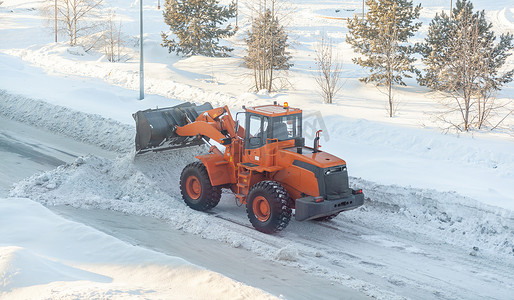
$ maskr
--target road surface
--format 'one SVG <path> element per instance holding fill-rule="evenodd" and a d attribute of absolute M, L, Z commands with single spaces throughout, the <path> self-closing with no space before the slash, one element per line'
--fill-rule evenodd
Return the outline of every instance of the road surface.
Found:
<path fill-rule="evenodd" d="M 220 273 L 233 279 L 261 289 L 277 296 L 282 296 L 287 299 L 371 299 L 360 292 L 322 278 L 308 274 L 301 270 L 262 258 L 246 250 L 231 247 L 221 242 L 205 239 L 173 229 L 163 221 L 154 218 L 126 215 L 114 211 L 78 209 L 66 206 L 47 207 L 65 218 L 85 224 L 134 245 L 143 247 L 169 255 L 183 258 L 192 263 Z M 12 184 L 36 173 L 53 169 L 61 165 L 72 162 L 79 156 L 90 154 L 114 159 L 117 154 L 86 144 L 28 125 L 0 117 L 0 164 L 2 168 L 0 175 L 0 197 L 6 197 Z"/>

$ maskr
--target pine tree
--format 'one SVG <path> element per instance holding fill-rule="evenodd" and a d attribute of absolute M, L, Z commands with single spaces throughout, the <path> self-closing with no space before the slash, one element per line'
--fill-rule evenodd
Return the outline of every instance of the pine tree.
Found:
<path fill-rule="evenodd" d="M 370 69 L 370 76 L 359 79 L 366 83 L 373 83 L 378 86 L 384 85 L 387 89 L 389 105 L 388 111 L 391 118 L 394 114 L 394 100 L 392 94 L 392 88 L 393 84 L 405 85 L 402 77 L 410 77 L 409 73 L 416 71 L 412 65 L 415 59 L 411 56 L 414 52 L 414 47 L 408 44 L 408 38 L 412 37 L 422 24 L 412 22 L 419 17 L 421 5 L 414 7 L 412 1 L 404 0 L 367 0 L 366 4 L 369 8 L 365 19 L 360 19 L 357 15 L 348 21 L 349 34 L 347 36 L 347 42 L 359 53 L 364 57 L 353 58 L 353 62 L 363 67 Z"/>
<path fill-rule="evenodd" d="M 273 82 L 277 77 L 273 74 L 274 70 L 287 70 L 293 65 L 290 61 L 291 57 L 287 49 L 289 46 L 288 41 L 288 36 L 283 26 L 281 26 L 274 10 L 274 4 L 271 9 L 264 7 L 260 7 L 257 17 L 252 20 L 252 25 L 251 30 L 247 32 L 246 42 L 248 47 L 248 54 L 244 58 L 245 63 L 248 68 L 253 69 L 254 81 L 256 90 L 266 89 L 273 90 Z"/>
<path fill-rule="evenodd" d="M 472 3 L 465 0 L 458 0 L 451 17 L 444 12 L 437 14 L 431 22 L 428 35 L 424 43 L 419 46 L 425 66 L 425 74 L 419 74 L 418 79 L 419 83 L 437 91 L 441 91 L 450 96 L 451 102 L 445 104 L 449 107 L 454 107 L 447 112 L 458 112 L 461 122 L 444 119 L 460 130 L 468 131 L 472 127 L 481 128 L 486 122 L 491 113 L 495 109 L 494 102 L 490 98 L 495 91 L 500 90 L 503 85 L 513 80 L 514 70 L 499 73 L 511 53 L 508 52 L 514 48 L 512 34 L 504 34 L 500 36 L 499 42 L 495 43 L 496 38 L 492 29 L 492 24 L 487 22 L 484 11 L 474 12 Z"/>
<path fill-rule="evenodd" d="M 219 39 L 232 36 L 237 31 L 230 26 L 220 27 L 229 19 L 235 16 L 236 9 L 236 5 L 233 1 L 228 7 L 219 6 L 219 0 L 166 0 L 163 15 L 166 24 L 170 26 L 170 30 L 176 37 L 178 41 L 169 37 L 166 33 L 162 33 L 163 42 L 162 46 L 168 48 L 169 52 L 173 51 L 184 56 L 198 55 L 213 56 L 228 56 L 228 52 L 234 50 L 228 47 L 219 45 Z"/>

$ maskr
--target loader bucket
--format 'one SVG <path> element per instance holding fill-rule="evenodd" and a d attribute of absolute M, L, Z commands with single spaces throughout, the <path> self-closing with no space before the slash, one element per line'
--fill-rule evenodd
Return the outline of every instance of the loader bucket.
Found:
<path fill-rule="evenodd" d="M 193 103 L 187 102 L 182 104 L 167 108 L 149 109 L 143 111 L 139 111 L 133 114 L 136 124 L 136 133 L 135 144 L 137 153 L 141 153 L 149 151 L 156 151 L 200 145 L 204 143 L 202 139 L 194 136 L 178 136 L 175 132 L 176 126 L 183 126 L 191 122 L 195 121 L 200 114 L 213 108 L 209 102 L 199 106 Z"/>

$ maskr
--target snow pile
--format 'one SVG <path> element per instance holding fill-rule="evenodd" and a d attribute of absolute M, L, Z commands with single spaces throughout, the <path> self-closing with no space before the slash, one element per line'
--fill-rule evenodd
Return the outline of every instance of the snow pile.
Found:
<path fill-rule="evenodd" d="M 159 188 L 156 182 L 143 173 L 133 162 L 134 154 L 130 153 L 113 160 L 92 156 L 80 157 L 73 163 L 61 166 L 51 171 L 35 175 L 17 184 L 11 192 L 11 196 L 18 196 L 22 195 L 47 205 L 54 205 L 71 204 L 76 207 L 110 209 L 128 213 L 165 218 L 170 215 L 180 215 L 178 211 L 173 212 L 170 210 L 185 210 L 185 206 Z M 187 158 L 183 160 L 179 154 L 176 158 L 181 162 L 188 162 Z M 176 182 L 168 182 L 169 186 L 176 186 Z M 190 161 L 194 155 L 188 155 Z"/>
<path fill-rule="evenodd" d="M 55 215 L 39 204 L 28 199 L 0 199 L 0 299 L 62 299 L 66 298 L 85 299 L 129 298 L 134 299 L 162 299 L 167 298 L 182 299 L 277 299 L 257 289 L 243 285 L 221 275 L 195 266 L 179 258 L 168 256 L 124 243 L 112 237 L 80 224 L 68 221 Z"/>
<path fill-rule="evenodd" d="M 76 140 L 96 145 L 108 150 L 120 152 L 126 152 L 132 150 L 135 133 L 135 127 L 127 125 L 99 115 L 86 113 L 60 106 L 53 105 L 39 100 L 30 99 L 23 96 L 9 94 L 3 90 L 0 90 L 0 115 L 4 116 L 11 119 L 47 129 L 72 138 Z"/>
<path fill-rule="evenodd" d="M 514 259 L 514 211 L 486 205 L 470 198 L 465 197 L 453 192 L 442 192 L 434 190 L 419 189 L 396 186 L 386 186 L 359 179 L 352 179 L 353 185 L 363 187 L 369 200 L 358 210 L 343 214 L 345 221 L 351 220 L 364 226 L 371 223 L 382 232 L 396 232 L 401 235 L 406 235 L 414 237 L 418 240 L 436 241 L 456 246 L 465 251 L 476 252 L 478 248 L 481 253 L 494 257 Z M 334 220 L 338 223 L 342 218 Z"/>
<path fill-rule="evenodd" d="M 242 237 L 238 234 L 224 228 L 226 221 L 212 222 L 212 215 L 192 210 L 184 204 L 180 193 L 179 182 L 181 170 L 189 163 L 195 160 L 194 156 L 204 152 L 205 147 L 193 147 L 169 152 L 148 153 L 134 157 L 133 153 L 121 156 L 114 160 L 94 156 L 80 157 L 73 163 L 61 166 L 53 170 L 34 175 L 16 184 L 10 192 L 10 197 L 26 197 L 47 205 L 71 205 L 78 208 L 92 208 L 112 210 L 134 215 L 149 216 L 165 220 L 176 228 L 208 238 L 215 239 L 228 243 L 234 247 L 239 247 L 242 243 L 246 247 L 260 249 L 261 254 L 267 251 L 262 248 L 253 244 L 260 244 L 251 238 Z"/>
<path fill-rule="evenodd" d="M 110 283 L 112 279 L 106 276 L 85 271 L 60 262 L 56 262 L 24 248 L 15 246 L 5 246 L 0 248 L 0 268 L 2 276 L 2 283 L 0 287 L 6 290 L 27 287 L 25 286 L 42 285 L 58 281 L 75 281 L 84 280 L 94 282 Z"/>
<path fill-rule="evenodd" d="M 34 175 L 16 184 L 9 194 L 13 197 L 26 197 L 47 205 L 70 205 L 80 208 L 92 208 L 112 210 L 134 215 L 149 216 L 165 220 L 177 229 L 230 243 L 235 247 L 240 246 L 241 241 L 237 234 L 228 237 L 221 223 L 210 222 L 211 217 L 207 214 L 189 209 L 182 200 L 178 183 L 181 171 L 186 164 L 193 161 L 195 155 L 203 152 L 206 148 L 200 147 L 195 147 L 164 153 L 149 153 L 134 157 L 133 153 L 111 160 L 94 156 L 81 157 L 71 164 L 60 166 L 54 170 Z"/>
<path fill-rule="evenodd" d="M 287 246 L 278 250 L 276 254 L 275 259 L 281 261 L 291 261 L 293 262 L 298 260 L 299 254 L 299 250 L 294 247 L 290 245 Z"/>

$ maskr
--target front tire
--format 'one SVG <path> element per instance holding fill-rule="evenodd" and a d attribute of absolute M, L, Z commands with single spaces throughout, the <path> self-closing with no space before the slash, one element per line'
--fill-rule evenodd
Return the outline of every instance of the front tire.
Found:
<path fill-rule="evenodd" d="M 188 165 L 183 169 L 180 180 L 180 185 L 181 193 L 185 203 L 192 209 L 200 211 L 205 211 L 213 208 L 219 203 L 221 196 L 221 188 L 211 185 L 208 173 L 206 167 L 200 162 L 195 162 Z"/>
<path fill-rule="evenodd" d="M 255 229 L 264 233 L 273 233 L 284 229 L 289 223 L 291 216 L 290 197 L 284 187 L 276 181 L 263 181 L 254 185 L 248 194 L 246 208 L 249 219 Z"/>

